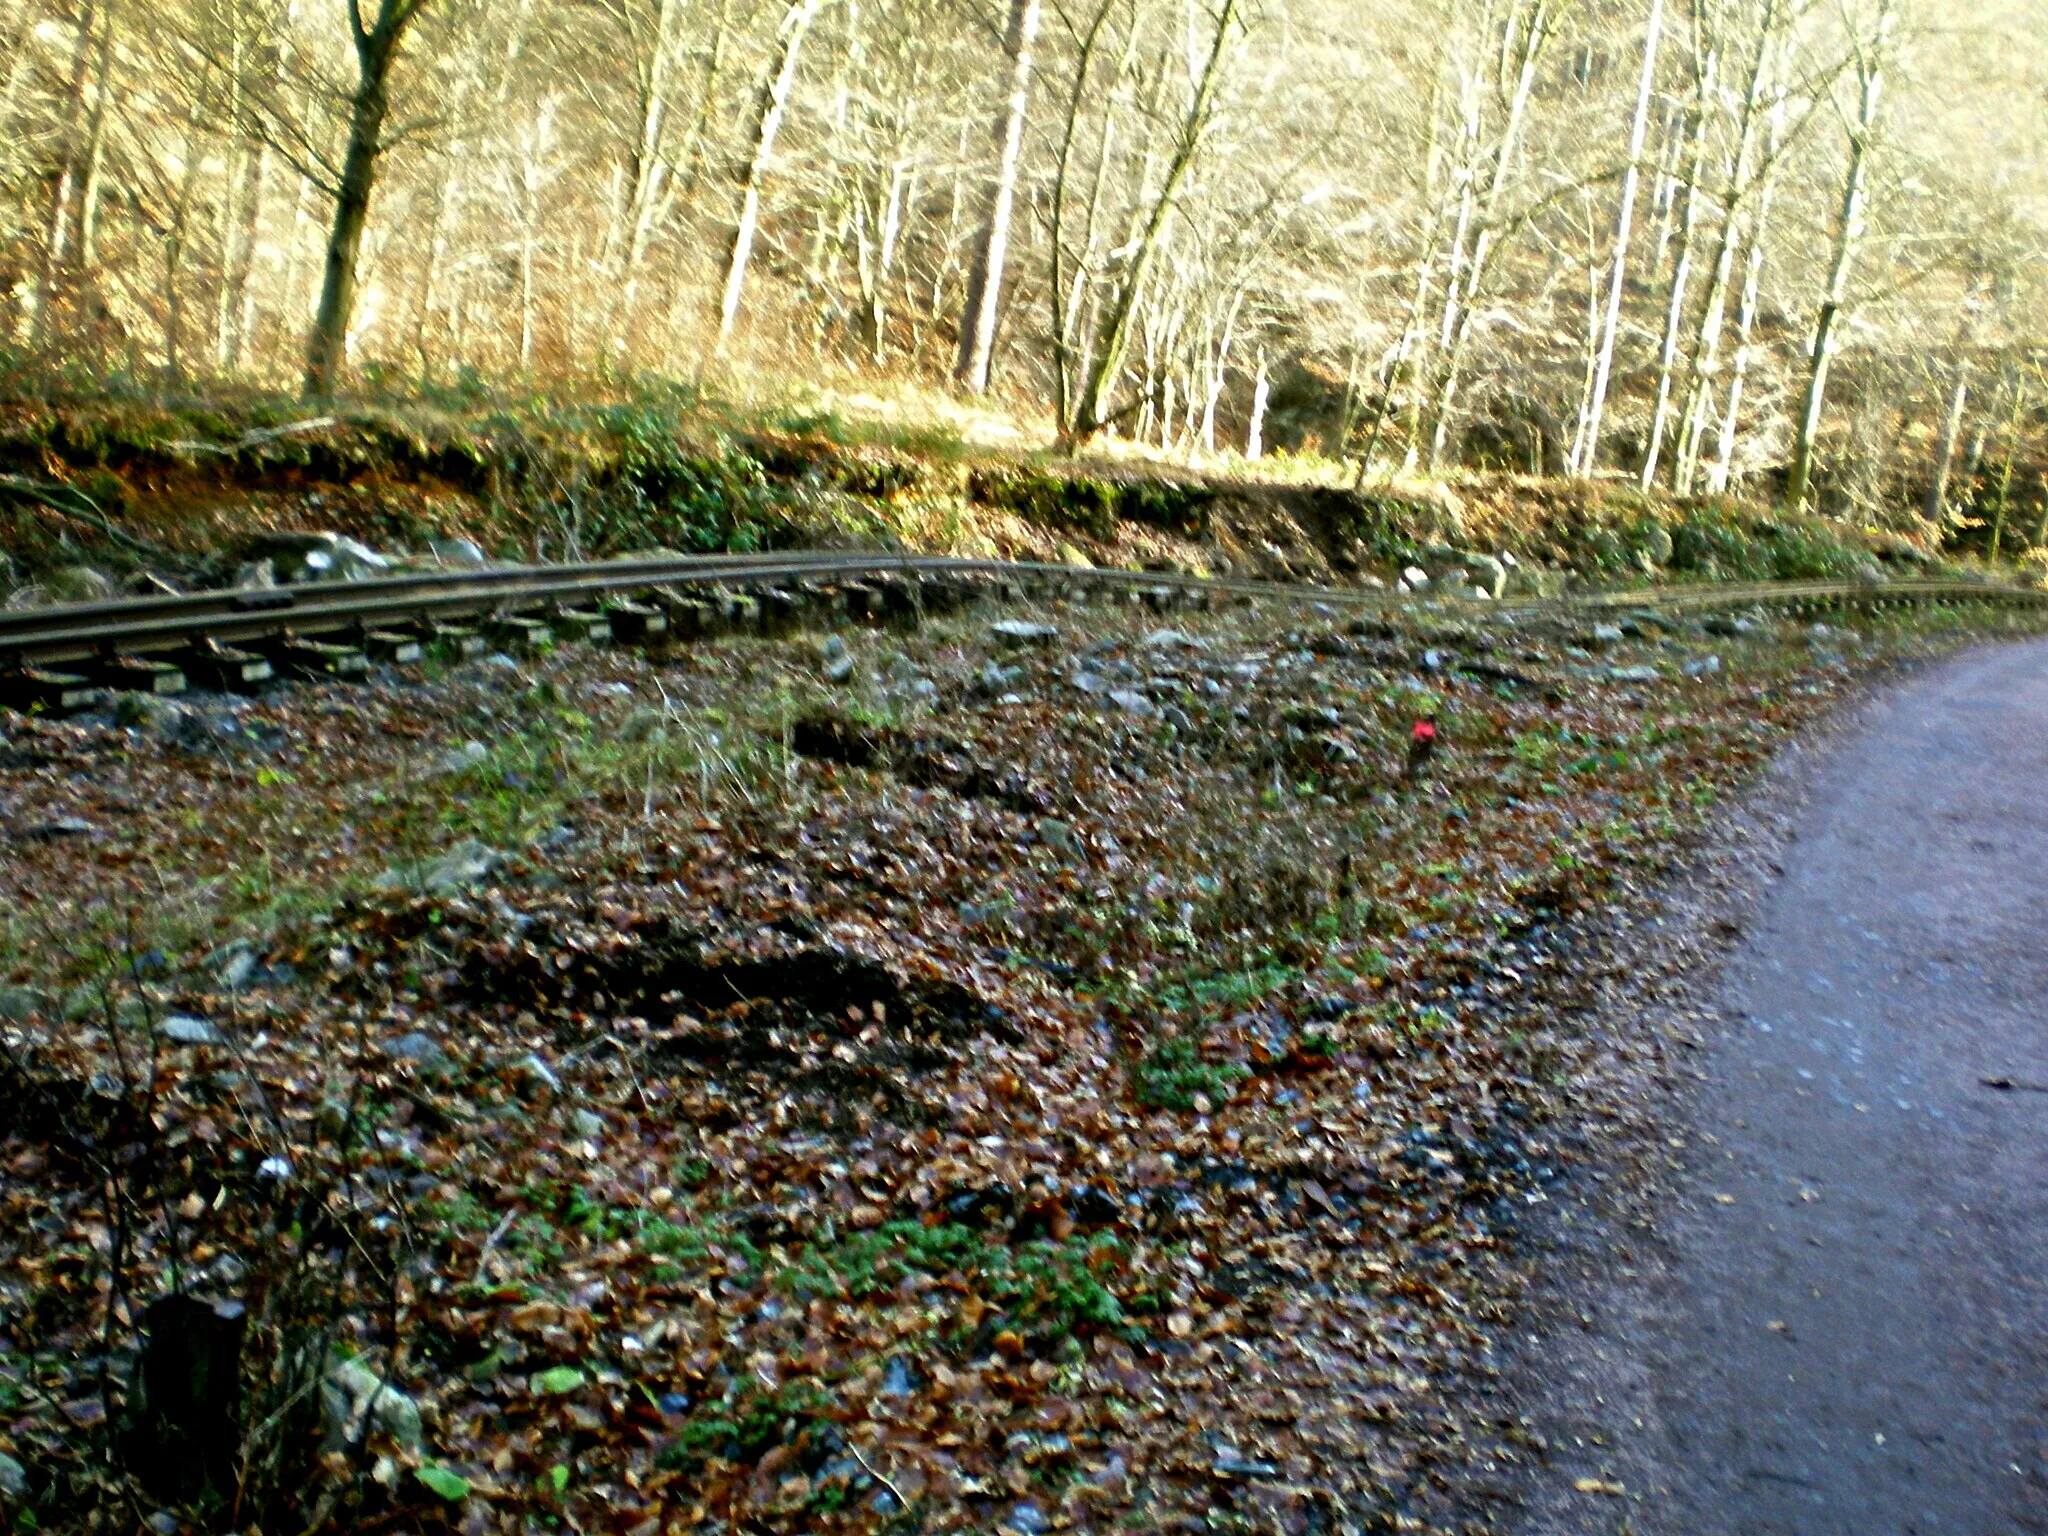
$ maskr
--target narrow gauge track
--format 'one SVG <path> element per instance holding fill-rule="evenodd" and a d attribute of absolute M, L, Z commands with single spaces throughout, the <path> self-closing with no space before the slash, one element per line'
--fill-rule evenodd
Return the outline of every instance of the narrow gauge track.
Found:
<path fill-rule="evenodd" d="M 780 633 L 813 616 L 901 622 L 977 599 L 1120 593 L 1160 608 L 1209 605 L 1219 598 L 1314 603 L 1356 611 L 1384 611 L 1419 600 L 1386 591 L 941 557 L 787 552 L 416 572 L 377 579 L 67 605 L 0 615 L 0 703 L 61 709 L 80 707 L 106 687 L 175 694 L 193 680 L 205 687 L 248 688 L 279 675 L 356 675 L 372 660 L 414 661 L 432 644 L 463 652 L 559 639 L 685 640 L 723 633 Z M 1681 613 L 1761 607 L 1807 611 L 1830 607 L 1954 603 L 2048 607 L 2048 593 L 2018 587 L 1912 580 L 1885 584 L 1815 582 L 1728 584 L 1491 602 L 1449 600 L 1472 613 L 1596 617 L 1624 609 Z"/>

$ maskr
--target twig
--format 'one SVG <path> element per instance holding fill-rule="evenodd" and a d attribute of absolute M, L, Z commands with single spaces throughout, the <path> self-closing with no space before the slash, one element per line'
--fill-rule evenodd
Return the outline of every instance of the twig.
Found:
<path fill-rule="evenodd" d="M 497 1243 L 509 1229 L 519 1214 L 516 1210 L 507 1213 L 497 1226 L 489 1233 L 480 1250 L 476 1273 L 471 1284 L 480 1288 L 486 1283 L 486 1268 Z"/>
<path fill-rule="evenodd" d="M 2041 1093 L 2048 1093 L 2048 1084 L 2016 1079 L 2006 1076 L 1987 1076 L 1979 1079 L 1984 1086 L 2001 1091 L 2021 1091 Z"/>
<path fill-rule="evenodd" d="M 319 430 L 335 425 L 337 419 L 328 415 L 276 427 L 253 429 L 227 445 L 197 440 L 178 440 L 167 445 L 171 450 L 189 455 L 212 454 L 230 456 L 248 448 L 302 433 Z"/>
<path fill-rule="evenodd" d="M 96 530 L 106 537 L 157 563 L 187 570 L 194 569 L 194 562 L 150 541 L 126 531 L 111 521 L 90 497 L 71 487 L 53 483 L 47 484 L 14 474 L 0 474 L 0 488 Z"/>
<path fill-rule="evenodd" d="M 607 1033 L 600 1037 L 602 1041 L 610 1043 L 619 1053 L 620 1061 L 633 1085 L 644 1112 L 651 1114 L 652 1108 L 638 1075 L 633 1066 L 631 1049 L 614 1034 Z"/>
<path fill-rule="evenodd" d="M 884 1473 L 869 1462 L 856 1443 L 848 1439 L 847 1446 L 856 1460 L 868 1474 L 880 1482 L 896 1499 L 901 1509 L 908 1513 L 911 1509 L 911 1505 L 894 1482 Z"/>

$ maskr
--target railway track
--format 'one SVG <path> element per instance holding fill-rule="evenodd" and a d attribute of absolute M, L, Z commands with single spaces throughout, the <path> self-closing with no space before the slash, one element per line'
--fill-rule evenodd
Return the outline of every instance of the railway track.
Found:
<path fill-rule="evenodd" d="M 106 688 L 175 694 L 188 686 L 245 691 L 281 676 L 360 676 L 372 661 L 408 662 L 436 647 L 458 655 L 571 640 L 646 643 L 738 633 L 777 634 L 806 622 L 869 621 L 906 623 L 977 600 L 1119 595 L 1160 609 L 1251 599 L 1317 604 L 1353 612 L 1393 609 L 1419 600 L 1384 591 L 942 557 L 792 552 L 414 572 L 375 579 L 77 604 L 0 614 L 0 704 L 60 711 L 85 707 Z M 1496 602 L 1434 600 L 1484 614 L 1598 616 L 1633 609 L 1677 614 L 1758 607 L 1795 610 L 1939 603 L 2048 607 L 2048 593 L 2026 588 L 1913 580 L 1886 584 L 1807 582 L 1708 585 Z"/>

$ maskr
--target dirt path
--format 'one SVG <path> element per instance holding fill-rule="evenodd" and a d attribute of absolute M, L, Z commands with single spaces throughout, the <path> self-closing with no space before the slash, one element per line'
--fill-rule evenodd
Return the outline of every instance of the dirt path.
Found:
<path fill-rule="evenodd" d="M 1972 1536 L 2048 1530 L 2048 643 L 1973 652 L 1887 694 L 1797 775 L 1810 791 L 1768 856 L 1784 873 L 1762 895 L 1718 986 L 1726 1029 L 1709 1045 L 1690 1123 L 1669 1138 L 1680 1170 L 1648 1237 L 1609 1202 L 1561 1216 L 1546 1307 L 1554 1326 L 1521 1354 L 1509 1377 L 1543 1383 L 1525 1409 L 1549 1450 L 1505 1483 L 1514 1532 L 1708 1536 Z"/>

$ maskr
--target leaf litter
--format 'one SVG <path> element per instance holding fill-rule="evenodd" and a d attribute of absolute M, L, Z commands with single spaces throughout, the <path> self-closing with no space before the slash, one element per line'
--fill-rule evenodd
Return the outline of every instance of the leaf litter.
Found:
<path fill-rule="evenodd" d="M 1255 609 L 1176 617 L 1171 646 L 1139 609 L 1057 607 L 1028 651 L 969 614 L 905 634 L 848 634 L 823 681 L 809 641 L 725 643 L 662 654 L 561 650 L 116 719 L 0 718 L 0 901 L 6 908 L 4 1222 L 0 1222 L 0 1438 L 44 1527 L 132 1526 L 137 1363 L 149 1300 L 176 1289 L 249 1307 L 248 1420 L 233 1497 L 171 1502 L 161 1525 L 509 1530 L 1422 1530 L 1450 1517 L 1449 1482 L 1485 1442 L 1483 1387 L 1520 1290 L 1526 1215 L 1595 1153 L 1609 1107 L 1577 1018 L 1593 983 L 1574 968 L 1579 920 L 1655 882 L 1715 803 L 1861 673 L 1928 648 L 1928 626 L 1812 632 L 1769 622 L 1736 639 L 1634 624 L 1591 649 L 1566 625 L 1342 621 Z M 366 1364 L 353 1420 L 312 1408 L 336 1361 Z M 388 878 L 471 845 L 486 852 L 443 889 Z M 1442 735 L 1423 773 L 1403 777 L 1412 724 L 1433 715 Z"/>

